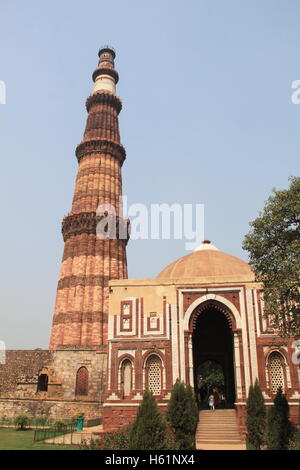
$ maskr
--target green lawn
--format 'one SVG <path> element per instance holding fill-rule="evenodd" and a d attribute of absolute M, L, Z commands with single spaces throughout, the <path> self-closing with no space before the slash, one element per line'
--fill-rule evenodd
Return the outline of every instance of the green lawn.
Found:
<path fill-rule="evenodd" d="M 78 447 L 74 445 L 57 445 L 45 444 L 41 442 L 34 442 L 34 430 L 18 431 L 14 429 L 10 429 L 0 428 L 0 450 L 71 450 L 78 449 Z"/>

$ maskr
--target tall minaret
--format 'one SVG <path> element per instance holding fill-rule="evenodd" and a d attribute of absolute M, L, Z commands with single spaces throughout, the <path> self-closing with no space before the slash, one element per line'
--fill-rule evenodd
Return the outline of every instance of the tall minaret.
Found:
<path fill-rule="evenodd" d="M 83 139 L 75 151 L 79 165 L 71 211 L 62 221 L 62 231 L 65 244 L 58 286 L 55 310 L 49 349 L 57 349 L 61 346 L 82 345 L 96 346 L 107 344 L 108 280 L 127 278 L 126 244 L 128 238 L 119 236 L 119 226 L 127 227 L 119 208 L 119 199 L 122 194 L 121 168 L 126 156 L 124 148 L 120 143 L 118 116 L 122 106 L 120 100 L 115 94 L 118 74 L 114 67 L 115 51 L 110 47 L 105 47 L 99 50 L 99 64 L 93 74 L 94 88 L 86 103 L 88 117 Z M 115 210 L 117 217 L 117 238 L 100 239 L 95 232 L 99 221 L 103 220 L 97 211 L 98 206 L 109 203 Z"/>

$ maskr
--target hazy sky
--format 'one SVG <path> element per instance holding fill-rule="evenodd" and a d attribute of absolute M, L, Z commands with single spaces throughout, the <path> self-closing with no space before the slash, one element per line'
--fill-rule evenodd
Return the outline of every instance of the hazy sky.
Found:
<path fill-rule="evenodd" d="M 299 175 L 299 140 L 300 106 L 291 103 L 292 82 L 300 78 L 300 1 L 161 0 L 143 1 L 66 1 L 0 0 L 0 79 L 6 83 L 6 105 L 0 105 L 1 159 L 1 282 L 0 337 L 10 349 L 46 348 L 48 344 L 63 246 L 60 220 L 70 211 L 77 168 L 74 149 L 81 140 L 86 120 L 85 100 L 92 88 L 91 74 L 97 65 L 99 46 L 112 44 L 117 52 L 115 64 L 120 76 L 117 92 L 124 103 L 120 118 L 121 138 L 127 152 L 127 159 L 123 167 L 123 189 L 130 203 L 205 203 L 205 234 L 220 250 L 248 260 L 241 247 L 243 238 L 273 188 L 287 188 L 289 175 Z M 170 262 L 187 253 L 183 241 L 129 241 L 128 250 L 129 276 L 133 278 L 154 277 Z"/>

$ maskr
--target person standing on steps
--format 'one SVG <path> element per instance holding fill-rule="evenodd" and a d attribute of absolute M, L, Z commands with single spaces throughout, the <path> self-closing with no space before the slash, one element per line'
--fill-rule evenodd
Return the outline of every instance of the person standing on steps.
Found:
<path fill-rule="evenodd" d="M 209 397 L 209 401 L 208 401 L 210 409 L 213 411 L 215 409 L 214 404 L 214 396 L 212 392 Z"/>

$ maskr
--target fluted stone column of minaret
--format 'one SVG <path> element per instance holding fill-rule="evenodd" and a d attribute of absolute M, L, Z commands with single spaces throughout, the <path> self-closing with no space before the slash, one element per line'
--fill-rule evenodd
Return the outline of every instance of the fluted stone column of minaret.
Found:
<path fill-rule="evenodd" d="M 88 97 L 86 105 L 88 113 L 88 117 L 83 139 L 76 150 L 79 166 L 71 212 L 63 219 L 62 230 L 65 243 L 57 294 L 49 349 L 57 349 L 61 346 L 80 345 L 98 346 L 107 343 L 108 284 L 109 279 L 118 279 L 127 278 L 126 245 L 128 239 L 119 237 L 119 226 L 127 227 L 127 223 L 119 212 L 119 198 L 122 194 L 121 168 L 125 157 L 125 151 L 120 142 L 118 116 L 122 106 L 120 99 L 114 94 L 119 75 L 114 68 L 115 53 L 109 46 L 100 50 L 98 68 L 93 72 L 94 88 L 93 93 Z M 97 223 L 104 218 L 97 214 L 97 208 L 103 204 L 110 204 L 115 208 L 117 219 L 117 238 L 100 239 L 96 233 Z"/>

